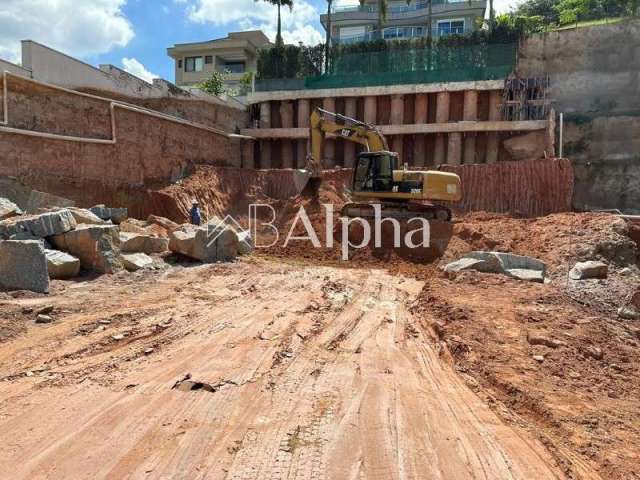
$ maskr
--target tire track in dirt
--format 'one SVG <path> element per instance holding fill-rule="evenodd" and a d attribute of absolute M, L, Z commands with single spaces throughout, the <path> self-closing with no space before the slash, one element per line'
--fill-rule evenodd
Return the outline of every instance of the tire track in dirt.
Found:
<path fill-rule="evenodd" d="M 268 263 L 259 266 L 239 264 L 221 273 L 202 276 L 207 270 L 191 269 L 167 276 L 141 293 L 142 302 L 159 298 L 177 289 L 191 294 L 177 296 L 159 316 L 173 315 L 177 330 L 186 333 L 163 345 L 161 353 L 121 363 L 119 371 L 102 373 L 114 382 L 109 389 L 91 382 L 32 390 L 31 405 L 6 405 L 11 393 L 1 395 L 8 417 L 0 421 L 10 449 L 0 453 L 0 465 L 18 465 L 11 478 L 198 478 L 235 480 L 258 479 L 376 479 L 469 478 L 514 479 L 561 478 L 540 445 L 501 423 L 438 357 L 406 308 L 417 294 L 422 283 L 370 270 L 289 267 Z M 210 391 L 170 389 L 187 372 L 192 380 L 217 386 Z M 30 381 L 23 377 L 11 383 L 14 394 Z M 122 348 L 124 353 L 138 349 L 137 340 Z M 239 296 L 228 288 L 232 284 L 243 291 Z M 66 350 L 71 339 L 60 339 Z M 7 473 L 0 466 L 0 478 Z"/>

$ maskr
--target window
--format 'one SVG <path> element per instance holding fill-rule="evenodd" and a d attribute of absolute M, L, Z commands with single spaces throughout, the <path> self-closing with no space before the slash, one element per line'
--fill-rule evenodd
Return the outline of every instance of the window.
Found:
<path fill-rule="evenodd" d="M 231 73 L 244 73 L 245 71 L 245 62 L 243 61 L 236 61 L 232 62 L 225 62 L 223 66 L 223 71 L 227 71 Z"/>
<path fill-rule="evenodd" d="M 212 64 L 213 62 L 213 56 L 209 55 L 208 55 L 206 56 L 205 57 L 205 64 Z"/>
<path fill-rule="evenodd" d="M 185 72 L 201 72 L 203 69 L 203 57 L 185 57 Z"/>
<path fill-rule="evenodd" d="M 438 21 L 438 36 L 446 36 L 452 34 L 464 34 L 464 20 L 445 20 L 443 21 Z"/>
<path fill-rule="evenodd" d="M 179 59 L 178 62 L 178 68 L 181 69 L 182 67 L 182 59 Z"/>

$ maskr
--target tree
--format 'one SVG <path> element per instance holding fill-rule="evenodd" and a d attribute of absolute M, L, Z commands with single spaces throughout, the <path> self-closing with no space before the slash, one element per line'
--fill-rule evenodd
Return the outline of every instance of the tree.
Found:
<path fill-rule="evenodd" d="M 492 32 L 495 24 L 495 21 L 494 0 L 489 0 L 489 31 Z"/>
<path fill-rule="evenodd" d="M 429 46 L 430 47 L 432 40 L 432 0 L 428 0 L 428 11 L 427 20 L 428 24 L 427 29 L 428 27 L 428 35 L 427 35 Z"/>
<path fill-rule="evenodd" d="M 287 6 L 291 10 L 293 7 L 293 0 L 254 0 L 257 1 L 264 1 L 270 4 L 277 6 L 277 33 L 275 42 L 276 46 L 280 46 L 284 45 L 281 33 L 281 6 Z"/>
<path fill-rule="evenodd" d="M 559 20 L 559 14 L 555 7 L 559 2 L 559 0 L 526 0 L 518 5 L 512 12 L 513 16 L 526 17 L 531 17 L 535 16 L 542 17 L 543 21 L 546 25 L 557 24 Z"/>
<path fill-rule="evenodd" d="M 224 82 L 225 79 L 223 74 L 214 70 L 210 78 L 197 85 L 198 88 L 203 91 L 212 95 L 218 96 L 225 93 L 225 89 Z"/>
<path fill-rule="evenodd" d="M 331 12 L 333 0 L 327 0 L 327 22 L 326 29 L 325 52 L 325 73 L 329 73 L 330 55 L 331 33 Z"/>

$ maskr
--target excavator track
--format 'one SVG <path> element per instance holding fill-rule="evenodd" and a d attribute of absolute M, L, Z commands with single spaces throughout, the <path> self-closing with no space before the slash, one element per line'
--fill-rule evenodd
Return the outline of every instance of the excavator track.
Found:
<path fill-rule="evenodd" d="M 421 204 L 409 202 L 397 202 L 357 203 L 345 204 L 341 211 L 342 217 L 361 220 L 350 222 L 347 234 L 351 244 L 361 244 L 365 235 L 363 223 L 369 223 L 369 235 L 375 235 L 375 214 L 374 205 L 381 205 L 381 223 L 379 227 L 380 238 L 378 246 L 373 246 L 374 255 L 385 259 L 392 252 L 397 256 L 416 263 L 431 263 L 442 257 L 452 236 L 453 230 L 453 224 L 451 220 L 451 212 L 447 207 L 433 204 Z M 414 218 L 424 218 L 429 222 L 428 238 L 424 239 L 423 232 L 413 236 L 410 232 L 420 229 L 420 223 L 410 221 Z M 397 226 L 388 221 L 382 221 L 391 218 L 397 220 L 399 227 L 399 236 L 395 234 Z M 411 245 L 407 240 L 407 236 L 411 237 Z M 400 242 L 395 242 L 398 237 Z"/>
<path fill-rule="evenodd" d="M 446 222 L 450 222 L 452 218 L 452 214 L 450 209 L 442 205 L 408 202 L 353 202 L 344 205 L 341 211 L 341 216 L 353 218 L 356 217 L 367 218 L 371 218 L 375 217 L 374 205 L 381 205 L 381 218 L 395 218 L 399 220 L 408 219 L 418 217 L 424 218 L 428 220 L 437 220 Z"/>

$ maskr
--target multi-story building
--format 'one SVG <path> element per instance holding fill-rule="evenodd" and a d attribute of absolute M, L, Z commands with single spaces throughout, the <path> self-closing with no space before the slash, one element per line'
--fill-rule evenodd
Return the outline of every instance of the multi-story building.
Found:
<path fill-rule="evenodd" d="M 230 89 L 237 88 L 246 72 L 257 72 L 257 58 L 259 49 L 271 46 L 270 41 L 262 31 L 257 31 L 233 32 L 229 33 L 227 37 L 203 42 L 177 44 L 167 49 L 167 53 L 175 62 L 175 82 L 177 86 L 189 88 L 198 84 L 209 78 L 214 71 L 225 73 L 225 85 Z"/>
<path fill-rule="evenodd" d="M 333 44 L 365 41 L 380 38 L 378 30 L 378 0 L 366 0 L 363 6 L 334 6 L 331 18 L 331 38 Z M 478 20 L 485 17 L 486 0 L 431 0 L 431 21 L 433 38 L 454 34 L 465 34 L 478 28 Z M 429 2 L 422 0 L 412 0 L 408 3 L 401 0 L 392 0 L 388 2 L 386 19 L 383 23 L 382 38 L 390 40 L 424 37 L 428 35 L 429 13 Z M 321 24 L 327 29 L 327 13 L 321 15 Z"/>

